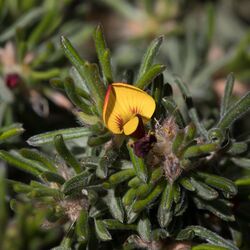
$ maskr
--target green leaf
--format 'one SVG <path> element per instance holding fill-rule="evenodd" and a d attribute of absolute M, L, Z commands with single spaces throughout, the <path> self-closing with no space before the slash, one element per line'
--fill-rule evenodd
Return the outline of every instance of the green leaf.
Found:
<path fill-rule="evenodd" d="M 163 36 L 161 36 L 152 41 L 143 57 L 138 74 L 137 79 L 139 79 L 150 69 L 153 64 L 155 58 L 158 52 L 163 40 Z"/>
<path fill-rule="evenodd" d="M 95 227 L 96 233 L 99 239 L 100 237 L 100 240 L 105 241 L 113 240 L 112 239 L 112 237 L 106 228 L 104 223 L 103 222 L 99 220 L 95 220 Z"/>
<path fill-rule="evenodd" d="M 90 167 L 94 168 L 98 167 L 100 159 L 99 157 L 93 156 L 88 156 L 90 157 L 85 157 L 81 158 L 81 161 L 80 161 L 83 168 L 84 169 Z"/>
<path fill-rule="evenodd" d="M 77 220 L 76 223 L 76 235 L 77 235 L 80 242 L 84 242 L 84 243 L 88 241 L 90 236 L 90 230 L 88 220 L 88 215 L 87 211 L 83 210 L 80 213 L 80 215 Z"/>
<path fill-rule="evenodd" d="M 103 156 L 99 159 L 99 163 L 96 169 L 96 174 L 99 178 L 103 179 L 107 178 L 108 174 L 108 170 L 116 160 L 118 155 L 116 151 L 115 153 L 115 150 L 110 150 L 106 151 L 104 156 Z"/>
<path fill-rule="evenodd" d="M 93 135 L 88 138 L 88 145 L 91 147 L 99 146 L 102 145 L 110 140 L 111 140 L 112 136 L 112 135 L 109 131 L 105 133 L 104 134 L 98 135 L 97 136 Z"/>
<path fill-rule="evenodd" d="M 213 232 L 203 227 L 199 226 L 188 226 L 188 227 L 184 229 L 179 232 L 176 239 L 179 240 L 190 240 L 194 238 L 196 236 L 208 242 L 208 243 L 224 247 L 226 247 L 233 250 L 238 250 L 238 249 L 234 244 L 227 240 L 226 240 L 220 236 Z"/>
<path fill-rule="evenodd" d="M 139 221 L 137 226 L 137 230 L 139 234 L 142 239 L 149 242 L 150 240 L 151 242 L 151 225 L 150 220 L 146 217 L 142 217 Z"/>
<path fill-rule="evenodd" d="M 104 199 L 106 203 L 109 208 L 110 212 L 114 218 L 118 220 L 119 222 L 123 223 L 124 219 L 124 212 L 122 204 L 121 199 L 120 197 L 116 197 L 115 195 L 115 191 L 113 189 L 109 189 L 108 192 L 108 193 Z"/>
<path fill-rule="evenodd" d="M 209 141 L 210 141 L 219 145 L 220 145 L 225 141 L 226 131 L 219 128 L 215 128 L 217 127 L 210 129 L 208 132 L 208 137 Z"/>
<path fill-rule="evenodd" d="M 33 150 L 24 148 L 20 150 L 20 154 L 24 157 L 28 159 L 33 160 L 39 162 L 49 171 L 56 172 L 57 170 L 54 163 L 47 156 L 40 152 L 36 150 Z"/>
<path fill-rule="evenodd" d="M 48 182 L 52 182 L 62 185 L 64 184 L 65 180 L 62 176 L 58 174 L 53 172 L 46 171 L 42 173 L 41 176 L 44 180 Z"/>
<path fill-rule="evenodd" d="M 238 166 L 246 169 L 250 169 L 250 159 L 246 158 L 231 158 L 232 162 Z"/>
<path fill-rule="evenodd" d="M 69 150 L 66 146 L 64 142 L 63 137 L 62 135 L 56 135 L 54 138 L 54 144 L 57 151 L 59 155 L 63 158 L 66 163 L 74 169 L 76 173 L 80 173 L 82 170 L 81 166 L 77 159 L 75 157 Z"/>
<path fill-rule="evenodd" d="M 113 83 L 113 76 L 111 66 L 110 52 L 106 45 L 105 39 L 103 33 L 103 31 L 101 25 L 98 25 L 95 31 L 94 36 L 96 50 L 102 71 L 103 75 L 105 79 L 108 84 Z"/>
<path fill-rule="evenodd" d="M 216 127 L 220 128 L 220 129 L 224 130 L 228 128 L 238 119 L 248 112 L 250 108 L 250 92 L 248 92 L 248 93 L 235 103 L 236 104 L 231 105 L 227 112 L 222 116 Z"/>
<path fill-rule="evenodd" d="M 159 183 L 145 199 L 137 201 L 133 204 L 132 209 L 133 212 L 137 213 L 141 211 L 146 207 L 152 203 L 161 193 L 164 188 L 165 182 L 160 182 L 162 183 Z"/>
<path fill-rule="evenodd" d="M 152 95 L 155 101 L 157 106 L 159 107 L 157 108 L 160 108 L 161 100 L 163 96 L 164 80 L 163 74 L 159 74 L 154 80 L 152 86 L 152 91 L 151 89 Z"/>
<path fill-rule="evenodd" d="M 6 196 L 7 195 L 6 190 L 7 192 L 5 177 L 5 168 L 1 167 L 0 168 L 0 248 L 2 245 L 2 243 L 4 239 L 6 226 L 8 221 L 7 207 Z"/>
<path fill-rule="evenodd" d="M 185 125 L 185 123 L 182 115 L 179 109 L 176 104 L 171 97 L 164 97 L 162 100 L 162 104 L 166 111 L 167 112 L 175 117 L 176 122 L 182 129 Z"/>
<path fill-rule="evenodd" d="M 233 73 L 230 73 L 227 78 L 226 85 L 225 84 L 224 94 L 222 100 L 220 111 L 220 117 L 223 117 L 224 115 L 228 110 L 230 102 L 230 99 L 233 91 L 234 83 L 234 77 Z"/>
<path fill-rule="evenodd" d="M 28 144 L 32 146 L 40 146 L 46 144 L 53 143 L 54 141 L 54 137 L 59 134 L 62 135 L 64 140 L 70 140 L 88 136 L 92 134 L 92 133 L 88 128 L 82 127 L 78 127 L 76 128 L 70 128 L 58 130 L 53 131 L 40 134 L 30 137 L 27 141 Z"/>
<path fill-rule="evenodd" d="M 132 147 L 129 146 L 131 145 L 127 145 L 128 150 L 129 152 L 130 158 L 133 164 L 134 168 L 135 171 L 137 176 L 142 182 L 146 183 L 148 179 L 148 172 L 146 164 L 145 164 L 143 159 L 138 157 L 135 155 Z"/>
<path fill-rule="evenodd" d="M 229 248 L 216 245 L 206 244 L 200 244 L 196 246 L 193 246 L 191 250 L 229 250 Z"/>
<path fill-rule="evenodd" d="M 125 181 L 135 176 L 135 172 L 134 169 L 126 169 L 128 170 L 124 170 L 117 172 L 109 177 L 109 181 L 111 185 L 116 185 Z"/>
<path fill-rule="evenodd" d="M 129 206 L 133 203 L 136 198 L 136 191 L 138 191 L 134 188 L 130 188 L 124 195 L 122 199 L 123 203 L 125 206 Z"/>
<path fill-rule="evenodd" d="M 141 181 L 137 176 L 133 178 L 128 182 L 128 186 L 133 188 L 137 188 L 139 185 L 140 187 Z"/>
<path fill-rule="evenodd" d="M 231 146 L 227 152 L 229 154 L 234 156 L 237 155 L 241 154 L 247 151 L 248 147 L 248 144 L 245 142 L 233 142 Z"/>
<path fill-rule="evenodd" d="M 178 153 L 181 148 L 184 138 L 184 132 L 185 131 L 181 130 L 179 131 L 178 131 L 174 139 L 173 138 L 172 148 L 172 152 L 176 155 L 178 155 Z"/>
<path fill-rule="evenodd" d="M 151 192 L 154 187 L 154 185 L 150 183 L 151 184 L 144 183 L 142 184 L 136 188 L 136 195 L 137 199 L 142 199 L 146 198 L 147 195 Z"/>
<path fill-rule="evenodd" d="M 136 230 L 136 225 L 132 224 L 126 224 L 122 223 L 117 220 L 113 219 L 104 219 L 106 220 L 102 220 L 102 221 L 105 225 L 106 228 L 112 230 Z"/>
<path fill-rule="evenodd" d="M 171 210 L 174 200 L 174 189 L 172 184 L 168 183 L 167 184 L 162 194 L 161 200 L 160 204 L 158 208 L 157 218 L 159 223 L 162 228 L 167 227 L 167 225 L 171 222 L 172 218 L 172 210 Z"/>
<path fill-rule="evenodd" d="M 33 81 L 37 81 L 48 80 L 54 77 L 58 77 L 59 76 L 61 72 L 59 68 L 54 68 L 44 71 L 36 71 L 34 70 L 30 71 L 30 77 Z"/>
<path fill-rule="evenodd" d="M 192 177 L 189 179 L 192 184 L 193 185 L 198 196 L 206 200 L 212 200 L 217 198 L 218 196 L 218 192 L 209 186 L 204 183 L 199 181 L 193 177 Z"/>
<path fill-rule="evenodd" d="M 89 174 L 90 173 L 86 171 L 79 174 L 66 181 L 63 186 L 63 190 L 64 194 L 69 195 L 77 193 L 81 193 L 82 189 L 90 184 L 91 181 L 93 177 L 93 175 Z"/>
<path fill-rule="evenodd" d="M 100 77 L 98 68 L 96 64 L 91 64 L 82 60 L 79 56 L 78 54 L 69 41 L 65 37 L 61 37 L 61 42 L 64 52 L 66 56 L 77 70 L 83 79 L 85 79 L 87 86 L 96 105 L 98 111 L 101 116 L 102 113 L 103 103 L 106 91 L 105 87 Z"/>
<path fill-rule="evenodd" d="M 207 210 L 223 220 L 228 221 L 235 221 L 235 218 L 229 205 L 228 202 L 222 199 L 218 199 L 210 201 L 206 201 L 193 197 L 194 202 L 199 209 Z"/>
<path fill-rule="evenodd" d="M 191 123 L 185 127 L 185 134 L 183 144 L 185 145 L 190 142 L 195 138 L 196 132 L 196 125 L 195 127 L 194 123 Z"/>
<path fill-rule="evenodd" d="M 27 160 L 15 154 L 7 152 L 3 150 L 0 150 L 0 158 L 8 163 L 8 164 L 13 165 L 18 168 L 26 172 L 30 173 L 35 176 L 39 177 L 41 172 L 43 172 L 43 169 L 38 166 L 37 164 L 33 164 L 32 161 Z M 46 170 L 45 168 L 44 170 Z"/>
<path fill-rule="evenodd" d="M 77 115 L 77 119 L 82 123 L 80 124 L 87 125 L 85 124 L 90 125 L 96 125 L 100 122 L 101 122 L 99 118 L 100 117 L 98 117 L 94 115 L 89 115 L 83 112 L 79 111 L 78 111 L 76 112 L 75 113 L 76 117 Z"/>
<path fill-rule="evenodd" d="M 181 177 L 183 178 L 180 178 L 179 182 L 186 190 L 191 191 L 195 191 L 195 188 L 190 180 L 186 177 Z"/>
<path fill-rule="evenodd" d="M 149 84 L 153 81 L 155 77 L 164 71 L 166 67 L 165 65 L 157 64 L 156 64 L 152 66 L 136 81 L 135 86 L 141 89 L 146 89 Z"/>
<path fill-rule="evenodd" d="M 205 183 L 223 192 L 228 193 L 229 197 L 231 196 L 235 196 L 237 193 L 237 188 L 231 180 L 227 179 L 217 175 L 214 175 L 198 171 L 196 174 L 199 178 L 200 176 L 204 182 Z"/>
<path fill-rule="evenodd" d="M 37 19 L 38 21 L 40 17 L 44 12 L 44 8 L 41 6 L 32 9 L 25 14 L 23 15 L 19 18 L 13 23 L 3 32 L 1 32 L 0 38 L 0 42 L 3 42 L 9 39 L 14 36 L 17 28 L 20 27 L 27 27 L 27 25 L 33 24 Z"/>
<path fill-rule="evenodd" d="M 92 101 L 92 97 L 91 96 L 86 82 L 81 76 L 77 70 L 74 66 L 72 66 L 69 73 L 70 76 L 73 80 L 74 81 L 77 94 L 90 102 Z"/>
<path fill-rule="evenodd" d="M 215 143 L 207 143 L 209 144 L 194 145 L 189 147 L 184 151 L 183 156 L 185 158 L 201 157 L 216 151 L 218 149 L 218 145 Z"/>
<path fill-rule="evenodd" d="M 151 174 L 149 183 L 154 184 L 155 184 L 161 179 L 163 175 L 163 171 L 162 167 L 159 167 L 155 169 Z"/>
<path fill-rule="evenodd" d="M 154 229 L 152 232 L 152 239 L 155 241 L 160 241 L 160 240 L 168 238 L 170 236 L 169 232 L 165 229 L 161 228 L 156 228 L 158 229 Z"/>
<path fill-rule="evenodd" d="M 4 141 L 15 136 L 17 136 L 23 133 L 24 131 L 23 126 L 22 128 L 22 124 L 18 123 L 13 124 L 8 126 L 5 126 L 0 128 L 0 144 L 3 140 Z"/>
<path fill-rule="evenodd" d="M 174 183 L 173 184 L 173 191 L 174 201 L 177 205 L 178 204 L 181 197 L 181 189 L 179 185 L 180 184 Z"/>
<path fill-rule="evenodd" d="M 41 19 L 38 25 L 36 25 L 34 29 L 28 39 L 28 44 L 30 49 L 32 49 L 40 40 L 43 36 L 46 31 L 47 31 L 49 27 L 53 22 L 55 18 L 55 10 L 50 10 L 44 13 L 46 14 Z"/>
<path fill-rule="evenodd" d="M 177 202 L 174 208 L 174 215 L 176 216 L 180 216 L 185 212 L 188 207 L 189 204 L 188 203 L 187 195 L 185 190 L 183 189 L 181 189 L 180 195 L 180 199 L 178 203 Z"/>
<path fill-rule="evenodd" d="M 83 99 L 80 98 L 76 92 L 76 91 L 73 80 L 70 78 L 66 78 L 64 82 L 64 87 L 68 97 L 69 97 L 72 102 L 75 105 L 83 111 L 82 113 L 86 113 L 86 115 L 91 115 L 92 113 L 89 104 L 85 103 Z"/>
<path fill-rule="evenodd" d="M 244 178 L 240 178 L 236 180 L 235 179 L 235 184 L 238 186 L 250 186 L 250 177 L 246 177 Z"/>
<path fill-rule="evenodd" d="M 32 180 L 30 185 L 34 188 L 28 193 L 28 197 L 34 198 L 49 197 L 51 196 L 52 197 L 56 199 L 63 199 L 63 193 L 58 189 L 48 187 L 40 183 Z"/>
<path fill-rule="evenodd" d="M 197 111 L 194 107 L 192 98 L 187 87 L 183 82 L 178 79 L 177 79 L 173 82 L 175 82 L 181 91 L 183 95 L 184 99 L 186 102 L 188 109 L 189 115 L 192 121 L 195 125 L 199 133 L 205 138 L 207 138 L 207 131 L 202 123 L 200 122 Z"/>
<path fill-rule="evenodd" d="M 7 179 L 8 183 L 9 184 L 10 184 L 15 192 L 20 193 L 30 193 L 28 192 L 32 191 L 33 188 L 31 186 L 18 181 L 8 180 Z"/>

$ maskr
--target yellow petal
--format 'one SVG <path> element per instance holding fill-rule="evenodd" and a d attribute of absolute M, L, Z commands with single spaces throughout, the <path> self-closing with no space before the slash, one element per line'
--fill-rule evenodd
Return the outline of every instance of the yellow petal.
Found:
<path fill-rule="evenodd" d="M 134 117 L 130 120 L 123 126 L 124 132 L 125 135 L 129 135 L 136 131 L 137 128 L 139 123 L 139 118 L 136 116 Z"/>
<path fill-rule="evenodd" d="M 109 86 L 105 99 L 103 111 L 103 119 L 106 127 L 114 133 L 119 134 L 123 133 L 123 126 L 129 121 L 137 115 L 141 116 L 143 120 L 149 120 L 153 114 L 155 110 L 156 105 L 154 99 L 144 91 L 131 85 L 123 83 L 114 83 Z"/>

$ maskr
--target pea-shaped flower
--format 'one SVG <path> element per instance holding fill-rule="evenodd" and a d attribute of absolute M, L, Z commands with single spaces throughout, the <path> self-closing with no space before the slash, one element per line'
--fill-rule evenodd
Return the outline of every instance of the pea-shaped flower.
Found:
<path fill-rule="evenodd" d="M 139 128 L 151 118 L 155 110 L 156 106 L 154 99 L 144 91 L 138 88 L 128 84 L 122 83 L 114 83 L 109 85 L 106 95 L 104 103 L 103 112 L 103 120 L 105 125 L 112 133 L 117 134 L 133 135 Z"/>

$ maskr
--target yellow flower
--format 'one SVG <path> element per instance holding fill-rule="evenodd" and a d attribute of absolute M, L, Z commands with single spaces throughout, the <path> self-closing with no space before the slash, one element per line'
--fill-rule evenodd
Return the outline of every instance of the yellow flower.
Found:
<path fill-rule="evenodd" d="M 155 110 L 156 106 L 154 99 L 144 91 L 138 88 L 128 84 L 122 83 L 114 83 L 109 86 L 106 95 L 104 103 L 103 112 L 103 120 L 105 125 L 109 130 L 115 134 L 121 134 L 130 135 L 134 133 L 137 129 L 141 120 L 144 124 L 151 118 Z"/>

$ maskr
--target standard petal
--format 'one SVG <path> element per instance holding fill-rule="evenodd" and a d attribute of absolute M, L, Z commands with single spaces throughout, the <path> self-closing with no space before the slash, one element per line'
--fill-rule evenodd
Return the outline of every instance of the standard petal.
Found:
<path fill-rule="evenodd" d="M 140 89 L 128 84 L 120 83 L 114 83 L 109 86 L 106 95 L 104 104 L 103 113 L 103 119 L 106 127 L 114 133 L 119 134 L 123 133 L 123 126 L 129 121 L 137 115 L 139 115 L 144 120 L 150 119 L 154 112 L 155 108 L 155 102 L 153 98 L 145 92 Z"/>

